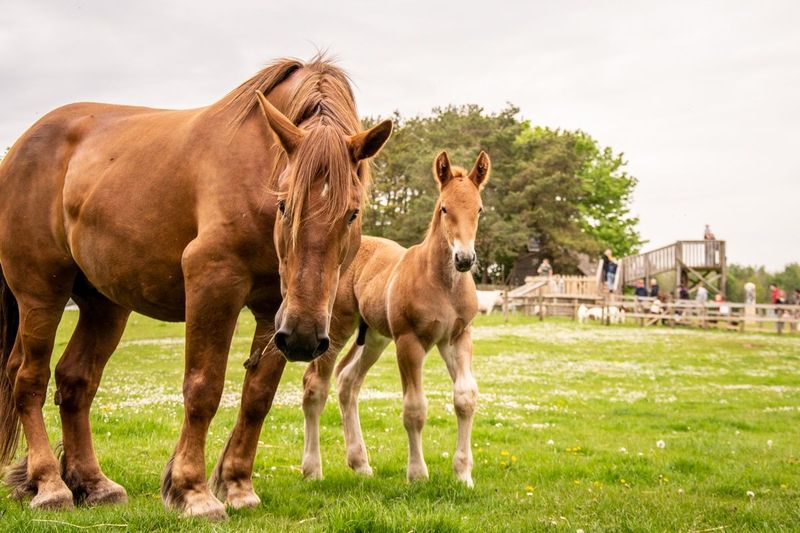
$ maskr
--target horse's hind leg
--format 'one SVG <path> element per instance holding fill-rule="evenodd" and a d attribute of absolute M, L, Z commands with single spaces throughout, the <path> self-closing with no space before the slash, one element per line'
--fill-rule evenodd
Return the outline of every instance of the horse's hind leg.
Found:
<path fill-rule="evenodd" d="M 72 268 L 58 269 L 48 269 L 47 275 L 41 277 L 31 276 L 28 268 L 14 269 L 4 265 L 5 274 L 18 302 L 20 317 L 18 334 L 7 369 L 10 380 L 14 385 L 13 397 L 24 431 L 28 448 L 24 473 L 18 471 L 6 480 L 16 480 L 15 494 L 22 496 L 27 490 L 36 493 L 29 505 L 33 508 L 68 508 L 73 506 L 73 495 L 61 478 L 58 462 L 49 444 L 42 411 L 50 375 L 50 362 L 57 328 L 71 291 L 74 272 Z"/>
<path fill-rule="evenodd" d="M 360 346 L 354 343 L 345 359 L 340 363 L 340 367 L 337 371 L 337 385 L 347 453 L 347 465 L 358 474 L 372 475 L 372 469 L 369 464 L 368 456 L 361 428 L 358 407 L 358 396 L 366 374 L 378 359 L 390 341 L 379 334 L 370 329 L 367 333 L 364 346 Z"/>
<path fill-rule="evenodd" d="M 80 315 L 76 329 L 65 351 L 56 368 L 56 401 L 59 405 L 62 424 L 64 455 L 62 461 L 63 478 L 73 493 L 76 502 L 84 501 L 90 505 L 127 502 L 127 494 L 122 486 L 110 480 L 103 474 L 93 449 L 89 416 L 90 408 L 98 387 L 106 363 L 118 344 L 130 312 L 120 307 L 90 288 L 87 295 L 74 296 L 80 309 Z"/>
<path fill-rule="evenodd" d="M 473 486 L 472 474 L 473 458 L 471 447 L 471 435 L 473 419 L 477 404 L 478 387 L 471 371 L 472 351 L 472 344 L 470 331 L 466 330 L 452 344 L 446 343 L 439 346 L 440 353 L 445 361 L 451 377 L 454 383 L 453 400 L 458 426 L 457 446 L 453 459 L 453 467 L 457 478 L 469 487 Z"/>

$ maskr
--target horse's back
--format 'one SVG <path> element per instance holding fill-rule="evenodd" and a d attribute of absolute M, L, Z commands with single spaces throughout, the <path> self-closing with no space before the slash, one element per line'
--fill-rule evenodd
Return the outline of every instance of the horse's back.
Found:
<path fill-rule="evenodd" d="M 151 108 L 92 103 L 76 103 L 59 108 L 44 116 L 19 138 L 0 167 L 0 261 L 5 269 L 15 270 L 20 261 L 33 271 L 72 267 L 83 272 L 89 282 L 117 303 L 161 318 L 181 319 L 183 315 L 183 282 L 180 269 L 181 252 L 196 232 L 190 183 L 169 182 L 187 171 L 189 156 L 170 149 L 182 142 L 178 135 L 186 133 L 196 112 L 161 110 Z M 142 289 L 138 297 L 123 296 L 137 293 L 136 284 Z"/>

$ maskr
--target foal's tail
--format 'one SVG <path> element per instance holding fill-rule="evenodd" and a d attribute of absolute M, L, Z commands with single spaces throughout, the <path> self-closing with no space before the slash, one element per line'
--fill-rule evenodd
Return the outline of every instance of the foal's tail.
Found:
<path fill-rule="evenodd" d="M 347 354 L 338 363 L 335 368 L 334 375 L 337 378 L 341 372 L 351 361 L 365 344 L 366 340 L 366 334 L 368 327 L 366 323 L 362 319 L 359 324 L 358 332 L 356 342 L 351 347 Z"/>
<path fill-rule="evenodd" d="M 10 380 L 6 368 L 16 339 L 19 322 L 19 312 L 16 299 L 12 293 L 0 268 L 0 466 L 8 464 L 15 454 L 19 438 L 20 428 L 19 419 L 13 399 L 13 384 Z"/>

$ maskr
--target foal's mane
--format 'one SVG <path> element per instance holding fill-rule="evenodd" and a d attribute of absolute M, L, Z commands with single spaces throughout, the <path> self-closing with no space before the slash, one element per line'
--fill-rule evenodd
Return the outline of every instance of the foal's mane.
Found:
<path fill-rule="evenodd" d="M 322 54 L 318 54 L 307 63 L 294 59 L 279 59 L 260 71 L 220 100 L 215 106 L 231 114 L 231 124 L 235 129 L 257 110 L 258 104 L 254 91 L 260 91 L 291 121 L 302 128 L 306 135 L 298 147 L 295 157 L 294 175 L 288 180 L 288 189 L 277 194 L 286 201 L 286 211 L 292 213 L 292 232 L 295 239 L 303 216 L 324 216 L 331 223 L 347 214 L 352 187 L 359 187 L 362 202 L 366 200 L 370 179 L 369 165 L 364 161 L 359 163 L 357 179 L 350 171 L 350 153 L 344 138 L 359 133 L 361 128 L 348 75 Z M 328 184 L 326 199 L 314 213 L 303 213 L 303 207 L 309 196 L 315 180 L 322 175 Z M 287 155 L 276 145 L 275 163 L 268 186 L 273 190 L 277 189 L 277 181 L 287 162 Z M 270 97 L 270 93 L 291 77 L 292 84 L 286 98 Z"/>

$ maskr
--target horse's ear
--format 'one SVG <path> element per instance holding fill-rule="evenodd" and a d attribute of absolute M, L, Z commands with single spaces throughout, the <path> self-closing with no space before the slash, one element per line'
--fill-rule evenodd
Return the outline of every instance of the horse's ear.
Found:
<path fill-rule="evenodd" d="M 303 136 L 302 131 L 297 126 L 270 103 L 260 91 L 256 91 L 261 110 L 277 140 L 286 152 L 290 154 L 297 148 Z"/>
<path fill-rule="evenodd" d="M 450 162 L 449 157 L 446 151 L 442 151 L 436 158 L 433 165 L 433 173 L 435 178 L 439 184 L 441 189 L 449 180 L 453 178 L 452 170 L 452 166 Z"/>
<path fill-rule="evenodd" d="M 378 153 L 388 139 L 392 132 L 393 126 L 393 121 L 388 119 L 365 131 L 354 135 L 348 138 L 347 143 L 354 160 L 358 161 L 372 157 Z"/>
<path fill-rule="evenodd" d="M 491 167 L 490 159 L 487 153 L 483 151 L 481 151 L 477 159 L 473 168 L 469 174 L 469 179 L 481 190 L 488 180 Z"/>

